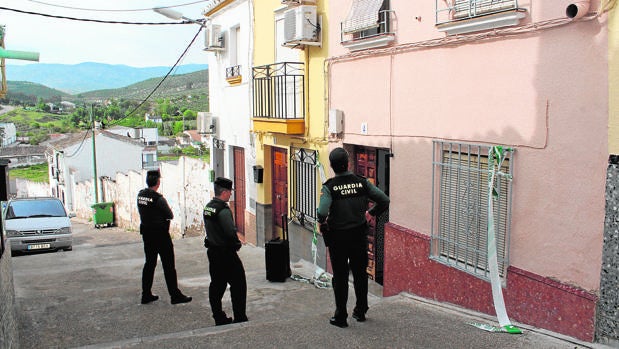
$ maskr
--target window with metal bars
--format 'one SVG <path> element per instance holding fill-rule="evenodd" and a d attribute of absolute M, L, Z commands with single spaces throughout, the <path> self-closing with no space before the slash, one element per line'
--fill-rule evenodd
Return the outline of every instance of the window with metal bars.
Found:
<path fill-rule="evenodd" d="M 488 252 L 488 199 L 489 191 L 488 146 L 435 141 L 433 161 L 433 211 L 431 249 L 431 258 L 489 281 Z M 509 238 L 509 231 L 511 212 L 511 182 L 501 176 L 495 176 L 495 187 L 498 195 L 493 204 L 497 253 L 500 277 L 505 277 L 508 264 Z M 511 175 L 511 151 L 507 156 L 500 171 Z"/>
<path fill-rule="evenodd" d="M 306 228 L 311 229 L 316 221 L 317 197 L 317 153 L 315 150 L 299 148 L 295 149 L 293 148 L 291 152 L 291 171 L 292 193 L 291 211 L 293 220 Z"/>

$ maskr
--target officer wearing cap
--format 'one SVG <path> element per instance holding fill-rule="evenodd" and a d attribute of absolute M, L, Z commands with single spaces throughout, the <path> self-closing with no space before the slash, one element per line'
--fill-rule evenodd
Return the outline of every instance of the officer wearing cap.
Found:
<path fill-rule="evenodd" d="M 248 321 L 246 314 L 246 297 L 247 289 L 245 272 L 242 262 L 237 253 L 242 244 L 237 235 L 237 230 L 232 213 L 227 203 L 232 195 L 232 181 L 222 177 L 217 177 L 214 183 L 214 198 L 204 207 L 203 214 L 206 234 L 204 244 L 207 249 L 207 254 L 209 262 L 209 271 L 211 278 L 209 289 L 209 300 L 216 326 L 228 324 L 232 322 L 243 322 Z M 222 308 L 222 298 L 229 283 L 234 319 L 228 317 Z"/>
<path fill-rule="evenodd" d="M 344 148 L 339 147 L 332 150 L 329 156 L 330 164 L 336 175 L 323 183 L 317 214 L 321 232 L 329 252 L 333 273 L 332 281 L 334 292 L 336 308 L 334 316 L 330 320 L 330 324 L 343 328 L 348 326 L 347 319 L 348 278 L 349 270 L 353 273 L 356 304 L 353 313 L 353 318 L 360 322 L 365 321 L 368 308 L 368 278 L 366 270 L 368 264 L 367 247 L 368 221 L 371 217 L 379 215 L 388 209 L 390 200 L 388 196 L 365 178 L 354 174 L 348 171 L 349 154 Z M 370 200 L 376 203 L 368 210 Z"/>
<path fill-rule="evenodd" d="M 142 294 L 141 303 L 145 304 L 156 301 L 159 297 L 151 292 L 158 254 L 161 260 L 166 283 L 172 304 L 191 302 L 192 298 L 184 295 L 178 288 L 173 245 L 169 232 L 170 222 L 173 218 L 173 214 L 165 198 L 157 192 L 160 185 L 160 172 L 156 170 L 147 171 L 146 181 L 147 187 L 139 192 L 137 198 L 137 205 L 140 216 L 140 233 L 144 242 L 145 262 L 142 274 Z"/>

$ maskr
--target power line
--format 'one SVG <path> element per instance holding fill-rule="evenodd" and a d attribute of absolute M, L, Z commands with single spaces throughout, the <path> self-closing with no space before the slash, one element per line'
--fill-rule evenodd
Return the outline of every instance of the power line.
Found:
<path fill-rule="evenodd" d="M 32 0 L 28 0 L 28 1 L 45 5 L 55 7 L 63 8 L 67 9 L 87 11 L 98 12 L 133 12 L 148 11 L 152 11 L 152 8 L 134 9 L 94 9 L 75 7 L 68 6 L 48 3 L 42 1 Z M 157 6 L 163 8 L 171 8 L 180 7 L 211 1 L 209 0 L 201 0 L 193 2 L 167 6 Z"/>
<path fill-rule="evenodd" d="M 131 115 L 145 103 L 154 93 L 162 84 L 185 56 L 189 49 L 194 43 L 203 28 L 202 24 L 198 31 L 180 56 L 175 63 L 170 69 L 167 73 L 157 85 L 141 103 L 130 112 L 126 114 L 127 117 Z"/>
<path fill-rule="evenodd" d="M 76 150 L 70 155 L 64 156 L 68 158 L 75 156 L 81 149 L 90 131 L 90 129 L 87 129 L 85 132 L 84 136 L 81 141 L 80 144 Z"/>
<path fill-rule="evenodd" d="M 71 20 L 77 21 L 92 22 L 110 24 L 119 24 L 142 25 L 166 25 L 189 24 L 193 24 L 193 22 L 186 21 L 180 22 L 139 22 L 117 21 L 101 20 L 80 18 L 64 16 L 53 15 L 34 12 L 15 9 L 3 7 L 0 7 L 0 10 L 4 10 L 16 12 L 25 14 L 36 15 L 46 17 Z"/>

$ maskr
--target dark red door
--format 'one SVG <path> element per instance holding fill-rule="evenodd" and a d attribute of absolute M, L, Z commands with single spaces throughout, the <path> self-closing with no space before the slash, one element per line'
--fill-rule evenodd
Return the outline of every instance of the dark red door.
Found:
<path fill-rule="evenodd" d="M 280 234 L 283 228 L 282 225 L 282 216 L 288 214 L 288 199 L 287 195 L 288 191 L 287 172 L 287 168 L 288 158 L 286 149 L 276 148 L 272 148 L 271 157 L 272 155 L 272 201 L 273 223 L 274 230 L 273 233 L 273 238 Z"/>
<path fill-rule="evenodd" d="M 234 219 L 237 226 L 237 233 L 242 241 L 245 242 L 245 210 L 246 194 L 245 171 L 244 149 L 239 147 L 233 147 L 234 167 Z"/>
<path fill-rule="evenodd" d="M 388 194 L 389 159 L 387 150 L 359 146 L 355 148 L 355 155 L 354 172 L 359 175 L 366 177 L 370 182 Z M 369 223 L 368 242 L 368 267 L 367 271 L 370 277 L 378 283 L 382 285 L 383 264 L 384 250 L 383 252 L 384 238 L 384 225 L 388 219 L 388 211 L 377 217 L 373 217 Z M 370 203 L 370 207 L 374 204 Z"/>

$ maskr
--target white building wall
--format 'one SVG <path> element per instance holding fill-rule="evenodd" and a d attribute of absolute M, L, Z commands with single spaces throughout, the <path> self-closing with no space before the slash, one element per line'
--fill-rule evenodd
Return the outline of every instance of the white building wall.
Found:
<path fill-rule="evenodd" d="M 220 30 L 225 31 L 225 50 L 221 52 L 208 52 L 209 78 L 209 99 L 210 111 L 217 120 L 218 134 L 217 138 L 225 141 L 226 149 L 224 168 L 226 177 L 233 178 L 233 161 L 232 146 L 244 148 L 245 160 L 246 192 L 246 209 L 255 214 L 255 208 L 253 204 L 256 198 L 256 190 L 253 180 L 252 166 L 255 165 L 255 150 L 250 139 L 251 119 L 251 106 L 248 101 L 252 101 L 251 92 L 251 81 L 253 60 L 252 11 L 250 1 L 236 1 L 210 16 L 210 23 L 222 26 Z M 240 64 L 240 72 L 242 79 L 240 84 L 230 85 L 226 79 L 226 68 Z"/>

